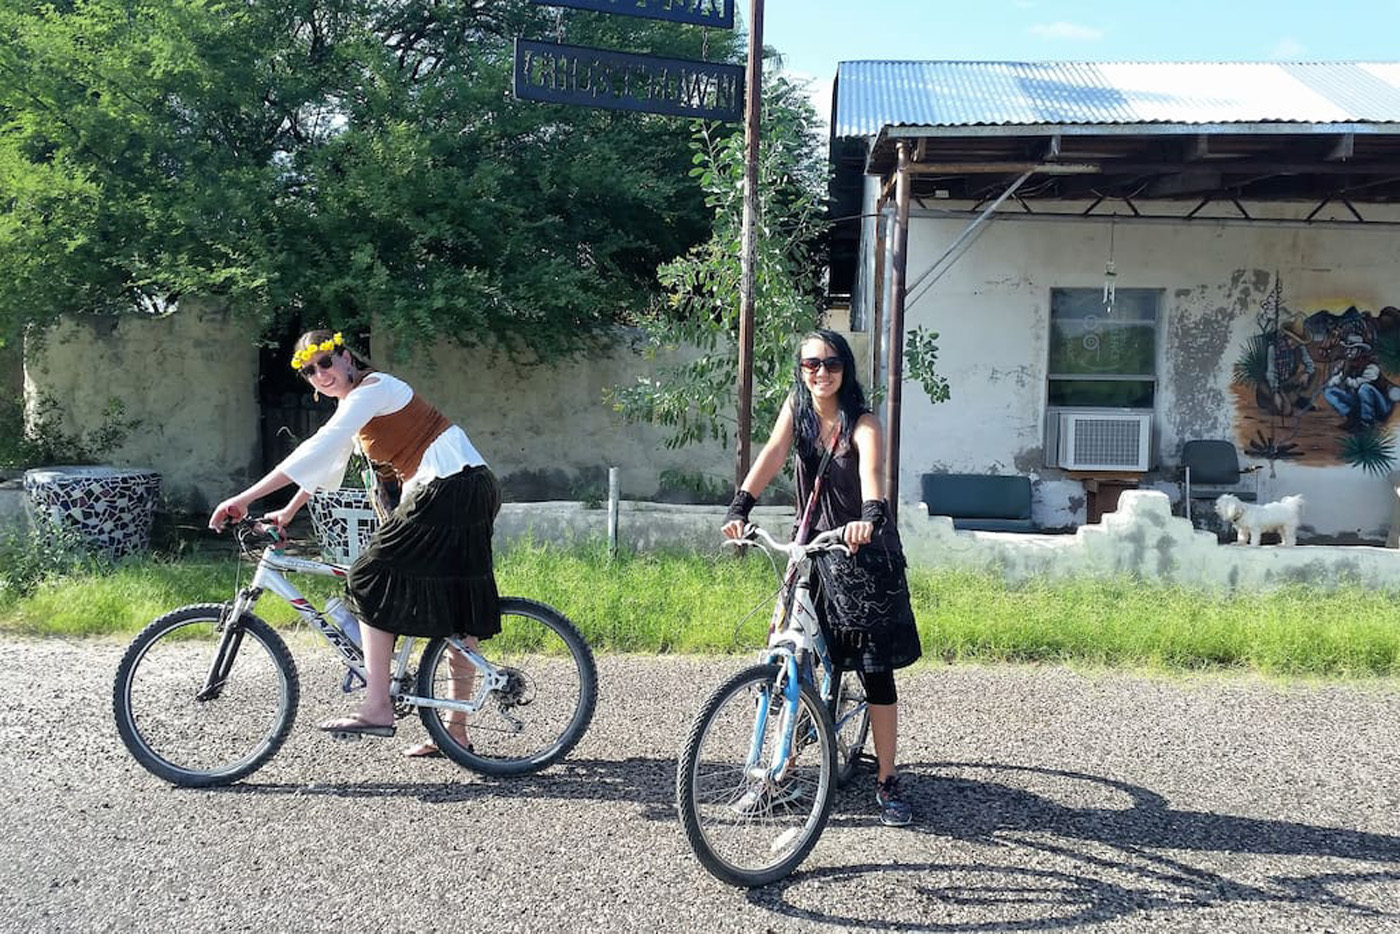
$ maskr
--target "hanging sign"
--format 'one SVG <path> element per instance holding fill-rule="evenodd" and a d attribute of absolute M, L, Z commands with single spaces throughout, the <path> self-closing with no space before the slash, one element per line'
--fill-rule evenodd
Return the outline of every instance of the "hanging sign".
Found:
<path fill-rule="evenodd" d="M 538 5 L 558 6 L 721 28 L 733 28 L 735 17 L 734 0 L 532 0 Z"/>
<path fill-rule="evenodd" d="M 591 48 L 517 39 L 515 44 L 514 94 L 521 99 L 733 122 L 740 120 L 744 104 L 744 70 L 742 66 L 700 61 L 662 58 Z"/>

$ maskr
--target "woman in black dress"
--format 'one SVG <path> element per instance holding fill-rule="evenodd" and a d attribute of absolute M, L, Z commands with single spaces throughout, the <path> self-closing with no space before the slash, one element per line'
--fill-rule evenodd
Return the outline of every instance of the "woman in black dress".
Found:
<path fill-rule="evenodd" d="M 909 598 L 903 551 L 895 524 L 890 519 L 884 490 L 882 429 L 867 406 L 850 347 L 838 333 L 820 329 L 802 338 L 797 360 L 794 389 L 781 411 L 769 438 L 735 496 L 721 532 L 728 538 L 742 537 L 753 503 L 782 468 L 790 450 L 795 448 L 799 514 L 797 534 L 806 540 L 818 533 L 845 525 L 845 541 L 853 554 L 826 553 L 813 559 L 817 570 L 816 603 L 833 660 L 839 667 L 858 672 L 865 687 L 878 766 L 876 800 L 882 822 L 895 827 L 911 823 L 912 813 L 900 790 L 897 769 L 897 699 L 893 671 L 918 659 L 921 650 Z"/>

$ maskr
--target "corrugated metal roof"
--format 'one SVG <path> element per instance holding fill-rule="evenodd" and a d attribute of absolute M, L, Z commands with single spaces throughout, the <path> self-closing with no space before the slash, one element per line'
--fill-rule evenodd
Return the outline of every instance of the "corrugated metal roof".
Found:
<path fill-rule="evenodd" d="M 1165 124 L 1198 125 L 1278 122 L 1312 124 L 1400 124 L 1400 63 L 1138 63 L 916 61 L 847 61 L 838 66 L 833 125 L 836 136 L 873 136 L 886 126 L 1003 126 Z"/>

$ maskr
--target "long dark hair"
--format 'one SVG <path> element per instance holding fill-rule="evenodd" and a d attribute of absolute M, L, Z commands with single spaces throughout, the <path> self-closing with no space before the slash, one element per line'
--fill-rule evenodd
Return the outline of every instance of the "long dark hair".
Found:
<path fill-rule="evenodd" d="M 855 359 L 848 343 L 840 333 L 827 329 L 817 329 L 802 336 L 798 342 L 794 362 L 794 390 L 792 394 L 795 436 L 799 452 L 807 457 L 820 452 L 820 424 L 811 395 L 802 378 L 801 359 L 801 346 L 811 340 L 822 340 L 833 349 L 842 362 L 842 380 L 837 396 L 840 426 L 835 448 L 838 449 L 849 443 L 856 424 L 861 416 L 871 411 L 858 378 Z"/>

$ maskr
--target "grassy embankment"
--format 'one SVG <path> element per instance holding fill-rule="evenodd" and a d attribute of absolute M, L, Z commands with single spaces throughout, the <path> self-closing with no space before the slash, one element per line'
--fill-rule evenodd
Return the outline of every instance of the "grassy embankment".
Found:
<path fill-rule="evenodd" d="M 1394 595 L 1345 586 L 1330 590 L 1291 587 L 1260 594 L 1221 594 L 1126 580 L 1082 580 L 1008 587 L 998 577 L 961 571 L 912 570 L 909 583 L 928 661 L 1049 662 L 1171 670 L 1244 669 L 1277 675 L 1364 677 L 1400 675 L 1400 627 L 1392 623 Z M 599 651 L 654 653 L 751 652 L 761 644 L 775 581 L 767 562 L 755 555 L 742 562 L 726 556 L 624 555 L 610 562 L 602 548 L 563 549 L 527 544 L 503 553 L 498 569 L 502 592 L 539 599 L 565 611 Z M 236 565 L 230 557 L 131 562 L 106 571 L 49 579 L 25 596 L 0 590 L 0 631 L 37 635 L 76 636 L 132 634 L 156 616 L 181 604 L 224 601 L 232 591 Z M 258 612 L 275 625 L 293 622 L 293 611 L 274 597 L 265 597 Z M 297 581 L 318 604 L 335 586 L 327 579 L 301 577 Z"/>

